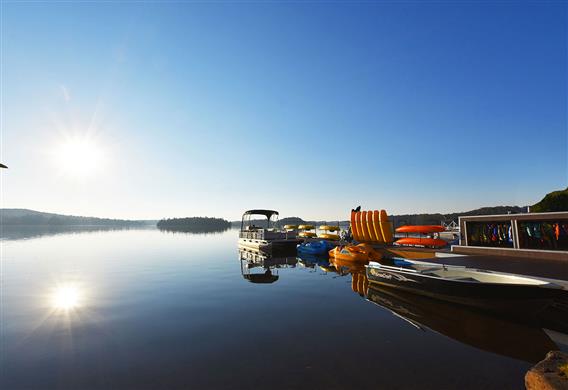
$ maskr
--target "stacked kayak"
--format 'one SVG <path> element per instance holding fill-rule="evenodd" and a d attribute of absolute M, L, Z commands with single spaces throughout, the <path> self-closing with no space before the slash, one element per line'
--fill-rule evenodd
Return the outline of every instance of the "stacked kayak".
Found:
<path fill-rule="evenodd" d="M 406 225 L 396 229 L 396 233 L 419 234 L 419 237 L 407 237 L 398 239 L 395 243 L 396 245 L 407 246 L 416 246 L 438 248 L 448 245 L 446 241 L 438 238 L 426 237 L 422 237 L 423 234 L 428 235 L 445 231 L 444 227 L 440 225 Z"/>
<path fill-rule="evenodd" d="M 286 224 L 288 225 L 284 225 L 284 229 L 288 232 L 298 230 L 298 225 Z"/>
<path fill-rule="evenodd" d="M 407 246 L 420 246 L 427 247 L 440 248 L 446 246 L 447 242 L 445 240 L 426 237 L 407 237 L 399 239 L 395 242 L 396 245 Z"/>
<path fill-rule="evenodd" d="M 339 226 L 324 225 L 322 225 L 318 228 L 324 232 L 318 234 L 318 237 L 321 238 L 328 240 L 336 240 L 336 241 L 340 239 L 340 237 L 338 233 L 340 229 Z"/>
<path fill-rule="evenodd" d="M 299 244 L 297 246 L 297 250 L 299 254 L 304 254 L 319 255 L 326 254 L 330 249 L 335 246 L 327 241 L 323 240 L 321 241 L 313 241 L 305 243 Z"/>
<path fill-rule="evenodd" d="M 315 226 L 313 225 L 309 225 L 305 224 L 303 225 L 299 225 L 298 228 L 301 232 L 297 235 L 303 238 L 314 238 L 318 236 L 315 232 Z"/>
<path fill-rule="evenodd" d="M 444 226 L 438 225 L 405 225 L 407 226 L 402 226 L 396 229 L 396 233 L 411 233 L 426 234 L 445 231 Z"/>
<path fill-rule="evenodd" d="M 352 245 L 339 246 L 329 251 L 329 256 L 335 259 L 347 261 L 360 262 L 377 261 L 381 259 L 381 255 L 376 251 L 368 244 L 360 244 L 356 245 L 350 244 Z"/>
<path fill-rule="evenodd" d="M 388 220 L 388 216 L 385 210 L 361 211 L 353 211 L 351 213 L 351 230 L 354 238 L 357 242 L 368 243 L 387 244 L 393 242 L 392 225 Z"/>

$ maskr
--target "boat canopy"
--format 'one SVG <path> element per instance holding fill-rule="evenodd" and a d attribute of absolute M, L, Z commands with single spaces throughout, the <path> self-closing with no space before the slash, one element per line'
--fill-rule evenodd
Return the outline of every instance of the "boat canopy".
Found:
<path fill-rule="evenodd" d="M 277 211 L 273 210 L 257 209 L 252 209 L 254 210 L 249 210 L 244 213 L 242 219 L 241 227 L 241 231 L 243 231 L 245 227 L 250 223 L 252 215 L 259 215 L 263 216 L 267 218 L 267 224 L 266 228 L 271 228 L 271 220 L 274 224 L 276 220 L 277 221 L 279 214 Z M 274 219 L 273 221 L 273 217 L 275 217 Z"/>
<path fill-rule="evenodd" d="M 278 215 L 280 214 L 276 211 L 274 210 L 256 209 L 252 209 L 254 210 L 249 210 L 244 213 L 243 216 L 243 217 L 247 215 L 263 215 L 267 217 L 269 219 L 274 215 Z"/>
<path fill-rule="evenodd" d="M 270 273 L 263 273 L 259 274 L 251 274 L 243 275 L 243 277 L 247 280 L 252 283 L 264 284 L 268 284 L 276 282 L 279 278 L 279 276 L 278 275 L 274 275 Z"/>

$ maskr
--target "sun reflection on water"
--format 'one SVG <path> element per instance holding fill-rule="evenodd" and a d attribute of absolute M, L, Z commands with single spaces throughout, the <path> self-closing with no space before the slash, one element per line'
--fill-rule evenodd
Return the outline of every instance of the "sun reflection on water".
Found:
<path fill-rule="evenodd" d="M 77 285 L 68 283 L 59 285 L 55 288 L 51 296 L 51 305 L 53 309 L 66 312 L 80 308 L 84 302 L 84 295 L 82 290 Z"/>

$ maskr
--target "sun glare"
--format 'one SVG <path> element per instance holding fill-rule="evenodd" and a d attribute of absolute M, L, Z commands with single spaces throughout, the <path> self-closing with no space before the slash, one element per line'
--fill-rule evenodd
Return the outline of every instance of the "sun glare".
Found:
<path fill-rule="evenodd" d="M 99 144 L 93 139 L 86 137 L 75 137 L 64 140 L 54 151 L 54 155 L 57 164 L 64 174 L 76 177 L 84 177 L 90 175 L 99 171 L 104 161 L 103 151 Z"/>
<path fill-rule="evenodd" d="M 52 305 L 54 309 L 60 310 L 67 311 L 78 308 L 81 304 L 82 296 L 81 291 L 76 286 L 70 285 L 61 285 L 54 290 L 52 297 Z"/>

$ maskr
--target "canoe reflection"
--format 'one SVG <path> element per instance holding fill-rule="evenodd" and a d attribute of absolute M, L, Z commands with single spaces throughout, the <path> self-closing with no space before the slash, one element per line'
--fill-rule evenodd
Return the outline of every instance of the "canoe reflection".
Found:
<path fill-rule="evenodd" d="M 276 282 L 279 278 L 277 269 L 287 267 L 295 267 L 298 261 L 295 256 L 284 253 L 282 254 L 272 254 L 239 246 L 239 258 L 241 265 L 241 273 L 244 279 L 252 283 L 263 284 L 270 284 Z"/>
<path fill-rule="evenodd" d="M 424 330 L 429 329 L 463 343 L 487 351 L 532 363 L 542 360 L 548 351 L 558 349 L 556 345 L 542 328 L 518 322 L 504 318 L 500 318 L 459 305 L 404 292 L 386 287 L 373 286 L 367 290 L 367 299 L 405 320 L 417 328 Z"/>

